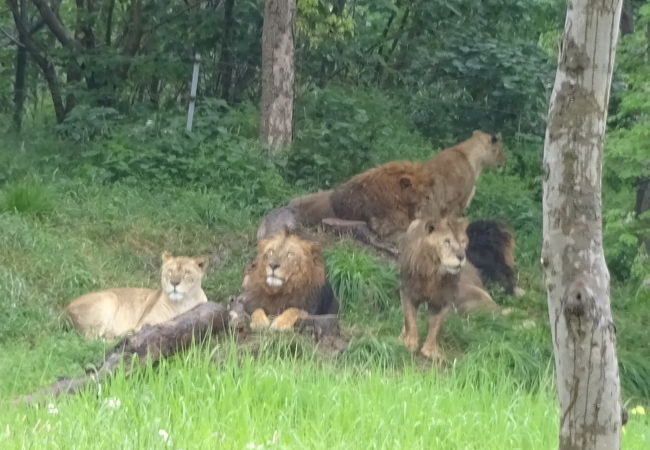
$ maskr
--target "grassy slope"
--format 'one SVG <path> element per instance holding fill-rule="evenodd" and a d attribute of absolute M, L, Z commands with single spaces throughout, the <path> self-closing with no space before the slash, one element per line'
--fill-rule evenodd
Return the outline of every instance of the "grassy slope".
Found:
<path fill-rule="evenodd" d="M 155 370 L 143 370 L 127 380 L 120 376 L 97 391 L 58 401 L 50 409 L 10 405 L 0 411 L 0 447 L 149 448 L 163 445 L 162 429 L 169 433 L 175 448 L 243 448 L 250 444 L 282 448 L 555 448 L 558 412 L 551 385 L 549 337 L 538 270 L 533 263 L 535 242 L 524 240 L 519 247 L 523 255 L 522 282 L 529 292 L 521 301 L 499 295 L 499 303 L 518 307 L 510 317 L 450 318 L 441 336 L 451 365 L 440 375 L 412 358 L 396 340 L 400 325 L 395 269 L 348 242 L 327 250 L 330 269 L 344 300 L 343 320 L 352 339 L 349 350 L 335 361 L 312 355 L 312 345 L 300 340 L 297 345 L 280 339 L 257 360 L 245 354 L 235 359 L 228 343 L 213 343 L 167 362 Z M 78 374 L 100 356 L 105 344 L 84 341 L 64 327 L 57 314 L 70 298 L 86 291 L 112 285 L 156 287 L 160 253 L 167 249 L 179 254 L 212 254 L 218 261 L 204 283 L 209 298 L 218 301 L 237 291 L 243 265 L 252 257 L 256 217 L 228 207 L 216 193 L 175 188 L 149 189 L 116 185 L 100 186 L 62 179 L 4 185 L 4 198 L 43 196 L 42 204 L 33 211 L 19 212 L 6 208 L 0 217 L 0 307 L 5 312 L 0 329 L 0 400 L 28 391 L 63 374 Z M 645 317 L 635 301 L 628 300 L 617 310 L 620 352 L 633 370 L 624 374 L 630 405 L 648 402 L 645 350 L 637 351 Z M 634 415 L 624 434 L 624 448 L 647 448 L 650 443 L 650 425 L 646 416 Z M 209 363 L 215 354 L 219 364 Z"/>

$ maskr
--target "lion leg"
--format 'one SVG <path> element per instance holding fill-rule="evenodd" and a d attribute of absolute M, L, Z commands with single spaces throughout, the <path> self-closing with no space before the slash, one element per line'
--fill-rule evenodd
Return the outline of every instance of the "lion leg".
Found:
<path fill-rule="evenodd" d="M 428 318 L 428 332 L 422 347 L 420 351 L 424 356 L 437 362 L 441 361 L 443 357 L 437 344 L 437 336 L 440 330 L 444 320 L 450 309 L 449 305 L 446 305 L 435 312 L 430 310 Z"/>
<path fill-rule="evenodd" d="M 418 347 L 418 335 L 416 317 L 417 310 L 416 307 L 407 295 L 401 292 L 400 298 L 404 315 L 404 325 L 400 337 L 400 339 L 410 351 L 415 352 Z"/>
<path fill-rule="evenodd" d="M 298 319 L 305 318 L 309 316 L 307 312 L 299 308 L 291 307 L 286 310 L 281 314 L 275 318 L 271 324 L 271 329 L 276 330 L 288 330 L 292 328 L 295 323 Z"/>
<path fill-rule="evenodd" d="M 269 326 L 270 321 L 263 309 L 259 308 L 252 312 L 250 325 L 251 329 L 258 329 L 263 328 Z"/>

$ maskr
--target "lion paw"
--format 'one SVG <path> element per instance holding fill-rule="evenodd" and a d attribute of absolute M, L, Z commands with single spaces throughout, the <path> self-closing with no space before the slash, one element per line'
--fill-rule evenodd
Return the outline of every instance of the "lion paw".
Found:
<path fill-rule="evenodd" d="M 439 364 L 444 361 L 444 357 L 437 345 L 423 345 L 420 351 L 421 354 L 428 359 L 433 361 L 435 364 Z"/>
<path fill-rule="evenodd" d="M 252 313 L 251 317 L 250 328 L 254 330 L 269 327 L 270 321 L 263 309 L 259 308 Z"/>
<path fill-rule="evenodd" d="M 418 340 L 417 336 L 409 335 L 407 335 L 405 331 L 402 331 L 401 336 L 400 334 L 400 339 L 405 346 L 412 352 L 416 351 L 418 347 Z"/>
<path fill-rule="evenodd" d="M 272 321 L 270 329 L 284 331 L 292 328 L 297 320 L 308 316 L 308 313 L 306 311 L 296 308 L 289 308 Z"/>

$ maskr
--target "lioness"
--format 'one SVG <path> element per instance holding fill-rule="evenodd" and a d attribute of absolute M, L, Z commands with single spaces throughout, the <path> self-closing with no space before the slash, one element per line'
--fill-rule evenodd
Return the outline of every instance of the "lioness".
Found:
<path fill-rule="evenodd" d="M 147 324 L 155 324 L 167 321 L 201 303 L 207 302 L 207 298 L 200 285 L 209 261 L 206 257 L 174 257 L 165 251 L 162 255 L 161 288 L 156 290 L 139 288 L 114 288 L 85 294 L 71 301 L 64 311 L 74 326 L 88 338 L 100 337 L 110 339 L 124 334 L 130 331 L 137 331 Z"/>
<path fill-rule="evenodd" d="M 472 266 L 466 263 L 466 249 L 468 242 L 466 231 L 469 222 L 463 218 L 444 218 L 439 220 L 435 219 L 417 219 L 410 224 L 400 246 L 400 298 L 404 315 L 404 324 L 400 339 L 410 351 L 417 351 L 419 343 L 416 318 L 417 307 L 422 303 L 427 303 L 429 311 L 428 333 L 420 351 L 425 357 L 436 360 L 442 359 L 437 343 L 437 336 L 451 305 L 457 302 L 464 303 L 470 302 L 494 303 L 489 294 L 476 284 L 475 272 L 466 272 L 463 280 L 463 272 Z M 461 299 L 461 295 L 468 297 Z"/>
<path fill-rule="evenodd" d="M 284 231 L 258 242 L 258 253 L 254 262 L 247 267 L 244 277 L 242 299 L 245 309 L 251 316 L 251 328 L 258 328 L 270 325 L 272 329 L 286 330 L 292 328 L 296 321 L 309 315 L 334 314 L 338 313 L 338 302 L 325 275 L 325 267 L 320 246 L 316 243 L 305 240 L 288 231 Z M 277 316 L 271 321 L 268 316 Z"/>
<path fill-rule="evenodd" d="M 460 215 L 469 205 L 474 194 L 475 184 L 483 169 L 504 164 L 505 160 L 500 135 L 492 135 L 476 130 L 470 138 L 454 146 L 441 151 L 425 162 L 420 163 L 404 161 L 400 162 L 394 161 L 361 173 L 334 189 L 330 198 L 332 208 L 338 218 L 349 220 L 358 220 L 366 222 L 369 228 L 382 238 L 396 240 L 407 228 L 413 219 L 421 217 L 439 218 Z"/>

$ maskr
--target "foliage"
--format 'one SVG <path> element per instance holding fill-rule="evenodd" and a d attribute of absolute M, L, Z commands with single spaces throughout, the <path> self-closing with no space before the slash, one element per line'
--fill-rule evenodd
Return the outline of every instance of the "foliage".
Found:
<path fill-rule="evenodd" d="M 5 192 L 0 199 L 0 211 L 4 211 L 15 212 L 23 214 L 38 215 L 51 211 L 54 207 L 54 199 L 52 194 L 46 186 L 37 180 L 30 180 L 26 179 L 13 183 L 5 188 Z"/>
<path fill-rule="evenodd" d="M 338 298 L 345 299 L 342 307 L 346 314 L 350 314 L 355 317 L 359 317 L 371 311 L 377 314 L 399 307 L 397 288 L 398 283 L 397 272 L 394 267 L 386 267 L 378 258 L 357 250 L 349 245 L 342 245 L 330 250 L 326 250 L 325 255 L 328 262 L 328 277 Z"/>
<path fill-rule="evenodd" d="M 427 146 L 422 138 L 413 133 L 408 124 L 396 117 L 400 108 L 396 102 L 376 91 L 354 91 L 346 87 L 332 86 L 326 89 L 315 89 L 300 96 L 297 101 L 296 133 L 292 150 L 288 156 L 284 171 L 286 178 L 292 182 L 297 182 L 309 188 L 318 187 L 329 187 L 347 178 L 360 171 L 389 159 L 394 155 L 414 154 Z"/>

